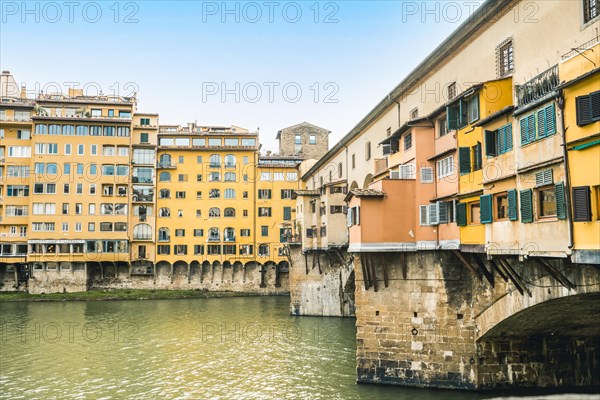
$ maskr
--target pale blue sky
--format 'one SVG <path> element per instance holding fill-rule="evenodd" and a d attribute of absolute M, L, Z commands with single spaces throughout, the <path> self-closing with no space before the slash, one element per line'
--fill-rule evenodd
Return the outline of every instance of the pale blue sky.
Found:
<path fill-rule="evenodd" d="M 138 87 L 139 111 L 159 112 L 162 124 L 184 124 L 189 121 L 210 125 L 239 125 L 253 130 L 260 126 L 261 140 L 265 148 L 276 149 L 276 131 L 305 120 L 332 130 L 330 146 L 344 135 L 446 37 L 467 18 L 477 2 L 471 1 L 450 2 L 364 1 L 317 2 L 312 1 L 230 2 L 225 6 L 234 13 L 225 14 L 222 2 L 172 2 L 152 1 L 118 2 L 118 15 L 113 1 L 79 2 L 70 10 L 61 1 L 59 10 L 45 2 L 29 2 L 25 11 L 21 3 L 1 0 L 0 69 L 11 71 L 19 83 L 26 83 L 30 91 L 56 81 L 66 90 L 66 82 L 79 82 L 80 86 L 98 83 L 105 93 L 111 93 L 118 87 L 121 94 L 129 94 L 131 81 Z M 221 91 L 224 87 L 234 92 L 222 99 Z M 239 82 L 239 102 L 235 102 L 236 82 Z"/>

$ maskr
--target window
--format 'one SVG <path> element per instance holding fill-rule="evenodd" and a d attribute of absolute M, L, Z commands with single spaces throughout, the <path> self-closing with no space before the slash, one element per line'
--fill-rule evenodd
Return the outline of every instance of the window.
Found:
<path fill-rule="evenodd" d="M 258 199 L 271 199 L 271 190 L 269 189 L 259 189 L 258 192 Z"/>
<path fill-rule="evenodd" d="M 236 215 L 235 209 L 233 208 L 225 208 L 224 213 L 224 217 L 235 217 Z"/>
<path fill-rule="evenodd" d="M 301 135 L 295 135 L 295 137 L 294 144 L 297 145 L 301 145 L 302 143 Z"/>
<path fill-rule="evenodd" d="M 269 245 L 267 244 L 260 244 L 259 247 L 258 255 L 261 256 L 269 256 L 270 252 Z"/>
<path fill-rule="evenodd" d="M 479 119 L 479 93 L 469 98 L 462 98 L 451 105 L 447 107 L 447 112 L 446 117 L 448 130 L 456 130 L 464 128 L 467 124 L 475 122 Z"/>
<path fill-rule="evenodd" d="M 175 232 L 175 237 L 185 237 L 185 229 L 176 229 Z"/>
<path fill-rule="evenodd" d="M 161 189 L 159 193 L 159 198 L 163 199 L 167 199 L 170 198 L 170 190 L 168 189 Z"/>
<path fill-rule="evenodd" d="M 343 165 L 340 161 L 340 163 L 338 163 L 338 178 L 342 178 L 343 176 Z"/>
<path fill-rule="evenodd" d="M 215 218 L 220 217 L 221 213 L 219 208 L 215 207 L 209 209 L 209 218 Z"/>
<path fill-rule="evenodd" d="M 143 126 L 149 126 L 150 124 L 150 118 L 140 118 L 140 125 Z"/>
<path fill-rule="evenodd" d="M 453 155 L 452 155 L 437 161 L 437 172 L 438 180 L 445 177 L 450 176 L 454 174 L 454 168 Z"/>
<path fill-rule="evenodd" d="M 519 122 L 520 126 L 520 130 L 521 146 L 552 135 L 556 133 L 556 122 L 555 105 L 553 103 L 539 109 L 533 113 L 522 117 Z"/>
<path fill-rule="evenodd" d="M 271 212 L 271 207 L 259 207 L 258 210 L 259 217 L 271 217 L 272 213 Z"/>
<path fill-rule="evenodd" d="M 234 172 L 226 172 L 224 176 L 224 181 L 227 182 L 235 182 L 236 180 L 236 173 Z"/>
<path fill-rule="evenodd" d="M 371 142 L 367 142 L 365 145 L 365 157 L 366 161 L 369 161 L 371 158 Z M 353 164 L 354 166 L 354 161 Z"/>
<path fill-rule="evenodd" d="M 482 168 L 482 147 L 480 142 L 476 142 L 478 143 L 476 145 L 472 147 L 473 155 L 473 171 L 481 170 Z"/>
<path fill-rule="evenodd" d="M 418 118 L 418 108 L 416 107 L 410 111 L 409 116 L 410 120 Z"/>
<path fill-rule="evenodd" d="M 596 91 L 586 96 L 581 96 L 576 98 L 576 104 L 577 126 L 584 126 L 600 120 L 600 91 Z"/>
<path fill-rule="evenodd" d="M 461 175 L 469 174 L 471 171 L 471 151 L 469 147 L 459 147 L 459 151 L 458 155 L 459 161 L 459 170 Z"/>
<path fill-rule="evenodd" d="M 600 1 L 598 0 L 583 0 L 584 12 L 584 23 L 587 23 L 593 19 L 600 15 Z"/>
<path fill-rule="evenodd" d="M 225 242 L 231 242 L 235 241 L 235 229 L 231 227 L 228 227 L 224 229 L 224 238 L 223 238 Z"/>
<path fill-rule="evenodd" d="M 146 224 L 138 224 L 134 226 L 133 232 L 133 236 L 134 240 L 151 240 L 152 238 L 152 229 L 150 225 Z"/>
<path fill-rule="evenodd" d="M 221 254 L 221 246 L 212 244 L 213 245 L 208 245 L 208 254 L 211 255 L 216 255 Z"/>
<path fill-rule="evenodd" d="M 169 241 L 170 239 L 170 232 L 169 228 L 159 228 L 158 235 L 158 240 L 161 241 Z"/>
<path fill-rule="evenodd" d="M 250 231 L 251 233 L 250 229 L 241 229 L 240 232 L 240 236 L 243 237 L 250 237 Z"/>
<path fill-rule="evenodd" d="M 497 49 L 497 69 L 499 77 L 503 77 L 513 72 L 514 68 L 514 63 L 513 44 L 511 39 L 508 39 L 500 45 Z"/>
<path fill-rule="evenodd" d="M 284 207 L 283 210 L 283 220 L 286 221 L 290 221 L 291 219 L 291 207 Z"/>
<path fill-rule="evenodd" d="M 184 191 L 176 191 L 176 199 L 185 199 L 186 195 L 186 192 Z"/>
<path fill-rule="evenodd" d="M 240 255 L 252 255 L 253 253 L 253 245 L 240 245 L 239 252 Z"/>
<path fill-rule="evenodd" d="M 209 194 L 209 198 L 211 199 L 215 199 L 220 198 L 220 190 L 218 189 L 210 189 Z"/>
<path fill-rule="evenodd" d="M 353 169 L 355 169 L 356 165 L 356 159 L 355 154 L 352 154 L 351 159 L 352 170 Z"/>
<path fill-rule="evenodd" d="M 440 137 L 444 136 L 448 133 L 447 126 L 447 122 L 446 117 L 442 117 L 444 118 L 439 119 L 437 124 L 438 130 L 438 137 Z"/>
<path fill-rule="evenodd" d="M 175 245 L 174 248 L 174 255 L 186 255 L 187 253 L 187 245 Z"/>
<path fill-rule="evenodd" d="M 486 155 L 491 157 L 499 155 L 507 152 L 512 150 L 512 124 L 508 124 L 493 131 L 485 130 L 485 141 Z"/>
<path fill-rule="evenodd" d="M 95 230 L 95 223 L 93 222 L 89 222 L 88 225 L 88 231 L 90 232 L 94 232 Z"/>
<path fill-rule="evenodd" d="M 504 220 L 508 219 L 509 215 L 508 214 L 508 195 L 507 193 L 503 193 L 501 194 L 495 195 L 496 213 L 496 219 L 499 220 Z"/>
<path fill-rule="evenodd" d="M 170 245 L 158 245 L 157 248 L 157 254 L 160 255 L 169 255 L 170 253 Z"/>
<path fill-rule="evenodd" d="M 204 253 L 204 245 L 194 245 L 194 255 L 203 255 Z"/>
<path fill-rule="evenodd" d="M 147 133 L 140 133 L 140 143 L 148 143 L 149 141 L 149 134 Z"/>
<path fill-rule="evenodd" d="M 221 166 L 221 159 L 220 155 L 214 154 L 210 156 L 210 162 L 209 166 L 212 168 L 217 168 Z"/>
<path fill-rule="evenodd" d="M 217 147 L 222 146 L 222 139 L 220 138 L 209 138 L 208 141 L 208 146 L 211 147 Z"/>
<path fill-rule="evenodd" d="M 210 172 L 208 181 L 211 182 L 220 182 L 221 180 L 221 176 L 220 172 Z"/>
<path fill-rule="evenodd" d="M 220 239 L 220 232 L 218 227 L 211 227 L 208 232 L 208 240 L 211 241 L 219 241 Z"/>
<path fill-rule="evenodd" d="M 311 145 L 315 145 L 317 144 L 316 135 L 312 134 L 309 137 L 309 144 Z"/>
<path fill-rule="evenodd" d="M 347 220 L 347 226 L 350 227 L 356 225 L 360 225 L 360 208 L 359 206 L 355 206 L 348 209 Z"/>
<path fill-rule="evenodd" d="M 408 134 L 404 136 L 403 141 L 404 145 L 404 149 L 405 151 L 410 149 L 412 146 L 412 132 L 409 132 Z"/>
<path fill-rule="evenodd" d="M 282 189 L 281 192 L 281 199 L 292 199 L 293 190 L 291 189 Z"/>
<path fill-rule="evenodd" d="M 285 180 L 285 176 L 283 172 L 274 172 L 273 175 L 273 181 L 277 182 L 278 181 L 283 181 Z"/>
<path fill-rule="evenodd" d="M 88 126 L 82 125 L 78 125 L 76 128 L 76 135 L 79 136 L 87 136 L 88 134 Z"/>
<path fill-rule="evenodd" d="M 187 182 L 188 180 L 188 175 L 186 174 L 178 174 L 178 181 L 181 182 Z"/>
<path fill-rule="evenodd" d="M 261 172 L 260 179 L 260 181 L 271 181 L 271 173 L 269 172 Z"/>
<path fill-rule="evenodd" d="M 470 203 L 469 206 L 470 224 L 479 224 L 481 223 L 480 216 L 480 203 L 478 202 L 473 202 L 475 203 Z"/>
<path fill-rule="evenodd" d="M 243 199 L 248 199 L 248 191 L 243 191 Z"/>
<path fill-rule="evenodd" d="M 429 167 L 422 167 L 420 170 L 420 182 L 423 183 L 433 183 L 434 179 L 433 174 L 433 168 Z"/>
<path fill-rule="evenodd" d="M 225 189 L 224 196 L 225 199 L 235 199 L 236 197 L 236 193 L 235 189 L 228 188 L 230 189 Z"/>
<path fill-rule="evenodd" d="M 193 233 L 194 235 L 194 237 L 203 237 L 204 235 L 204 230 L 202 229 L 194 229 Z"/>
<path fill-rule="evenodd" d="M 163 182 L 167 182 L 171 181 L 171 176 L 170 172 L 160 172 L 159 177 L 159 181 Z"/>
<path fill-rule="evenodd" d="M 556 194 L 554 188 L 547 188 L 545 189 L 541 189 L 538 191 L 539 207 L 539 218 L 557 216 L 557 211 Z"/>
<path fill-rule="evenodd" d="M 456 97 L 457 93 L 457 89 L 456 82 L 451 82 L 447 87 L 447 99 L 448 101 L 453 99 Z"/>
<path fill-rule="evenodd" d="M 170 217 L 170 209 L 165 207 L 159 209 L 159 217 Z"/>
<path fill-rule="evenodd" d="M 286 175 L 286 180 L 290 182 L 296 182 L 298 178 L 298 173 L 296 172 L 287 172 Z"/>
<path fill-rule="evenodd" d="M 225 167 L 228 168 L 232 168 L 236 166 L 236 158 L 234 155 L 230 154 L 229 154 L 225 156 Z"/>

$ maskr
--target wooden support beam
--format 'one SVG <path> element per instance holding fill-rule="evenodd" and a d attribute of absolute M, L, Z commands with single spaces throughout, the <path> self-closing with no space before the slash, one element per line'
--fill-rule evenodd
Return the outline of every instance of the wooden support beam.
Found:
<path fill-rule="evenodd" d="M 361 253 L 360 255 L 360 259 L 363 277 L 364 286 L 365 290 L 368 290 L 369 288 L 369 281 L 366 267 L 364 254 Z"/>
<path fill-rule="evenodd" d="M 304 255 L 305 261 L 305 268 L 306 274 L 307 276 L 309 272 L 308 265 L 308 255 L 305 251 Z"/>
<path fill-rule="evenodd" d="M 526 286 L 522 279 L 508 262 L 508 260 L 500 259 L 506 273 L 517 289 L 523 296 L 525 292 L 531 297 L 532 296 L 531 292 Z"/>
<path fill-rule="evenodd" d="M 400 253 L 400 263 L 402 271 L 403 279 L 406 280 L 407 278 L 407 273 L 406 254 L 404 253 Z"/>
<path fill-rule="evenodd" d="M 572 289 L 576 289 L 576 286 L 557 268 L 553 266 L 545 260 L 536 258 L 534 260 L 539 264 L 553 277 L 566 288 L 570 290 Z"/>
<path fill-rule="evenodd" d="M 479 254 L 476 253 L 472 256 L 479 267 L 481 271 L 492 287 L 493 289 L 494 285 L 494 279 L 493 270 L 492 268 L 492 272 L 489 271 L 485 265 Z M 493 264 L 492 267 L 493 268 Z"/>
<path fill-rule="evenodd" d="M 383 272 L 384 285 L 386 289 L 389 285 L 388 274 L 387 265 L 385 262 L 385 257 L 384 255 L 380 255 L 382 268 Z"/>
<path fill-rule="evenodd" d="M 523 294 L 524 296 L 524 291 L 519 282 L 511 275 L 506 266 L 506 261 L 502 259 L 497 259 L 498 263 L 497 266 L 499 271 L 500 271 L 507 276 L 507 277 L 512 283 L 522 296 Z"/>
<path fill-rule="evenodd" d="M 494 269 L 502 278 L 505 282 L 508 282 L 508 278 L 501 267 L 499 266 L 497 261 L 493 259 L 491 259 L 490 262 L 494 267 Z"/>
<path fill-rule="evenodd" d="M 459 259 L 467 269 L 469 269 L 473 275 L 474 275 L 481 281 L 483 281 L 483 278 L 481 272 L 467 261 L 463 256 L 461 252 L 457 250 L 453 250 L 453 252 Z"/>
<path fill-rule="evenodd" d="M 322 275 L 322 270 L 320 262 L 320 253 L 321 255 L 320 251 L 317 251 L 316 256 L 317 254 L 317 262 L 319 274 Z"/>
<path fill-rule="evenodd" d="M 369 263 L 371 268 L 372 281 L 373 283 L 374 291 L 377 292 L 378 290 L 378 285 L 377 281 L 376 268 L 377 266 L 373 259 L 371 255 L 367 255 L 370 259 Z"/>

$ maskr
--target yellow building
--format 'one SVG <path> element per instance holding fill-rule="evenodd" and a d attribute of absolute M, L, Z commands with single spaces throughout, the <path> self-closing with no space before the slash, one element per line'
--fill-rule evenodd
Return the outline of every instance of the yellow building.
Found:
<path fill-rule="evenodd" d="M 460 227 L 460 234 L 461 250 L 484 253 L 485 235 L 485 228 L 483 224 L 489 222 L 490 206 L 482 210 L 481 197 L 483 193 L 483 186 L 484 174 L 483 167 L 484 147 L 484 130 L 477 122 L 511 105 L 512 101 L 512 78 L 491 81 L 471 87 L 453 100 L 447 107 L 447 123 L 449 131 L 456 131 L 458 151 L 459 187 L 459 198 L 461 202 L 457 204 L 456 215 L 457 223 Z"/>
<path fill-rule="evenodd" d="M 297 173 L 295 168 L 300 159 L 296 157 L 272 156 L 259 157 L 258 133 L 238 127 L 204 127 L 190 124 L 186 127 L 174 126 L 161 126 L 158 137 L 157 191 L 158 195 L 157 203 L 156 238 L 157 243 L 156 264 L 158 269 L 170 269 L 172 276 L 180 272 L 188 275 L 201 274 L 202 268 L 233 268 L 237 270 L 248 265 L 270 267 L 276 269 L 276 287 L 279 283 L 279 272 L 285 272 L 289 266 L 283 246 L 291 236 L 293 204 L 292 193 L 297 187 Z M 261 287 L 265 286 L 265 268 L 261 268 Z"/>
<path fill-rule="evenodd" d="M 563 56 L 563 61 L 559 66 L 559 73 L 563 98 L 565 134 L 570 182 L 571 210 L 574 250 L 572 258 L 575 263 L 600 263 L 600 67 L 600 45 L 597 39 L 575 51 L 571 51 Z"/>
<path fill-rule="evenodd" d="M 31 116 L 34 106 L 34 101 L 18 98 L 11 98 L 0 102 L 0 265 L 5 263 L 6 267 L 2 272 L 8 274 L 14 274 L 16 283 L 27 279 L 27 269 L 26 265 L 28 229 L 30 210 L 30 189 L 29 185 L 30 177 L 29 169 L 31 157 L 32 142 L 31 138 L 32 128 Z"/>

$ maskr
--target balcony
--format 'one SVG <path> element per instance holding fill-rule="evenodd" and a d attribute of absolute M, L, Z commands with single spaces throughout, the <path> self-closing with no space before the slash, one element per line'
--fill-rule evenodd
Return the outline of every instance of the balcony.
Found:
<path fill-rule="evenodd" d="M 388 167 L 388 158 L 381 158 L 379 159 L 374 159 L 374 176 L 376 176 L 386 171 Z"/>
<path fill-rule="evenodd" d="M 174 163 L 168 162 L 160 162 L 157 164 L 157 168 L 162 169 L 176 169 L 177 167 L 178 166 Z"/>
<path fill-rule="evenodd" d="M 516 85 L 517 105 L 521 107 L 531 103 L 553 92 L 557 88 L 560 83 L 558 71 L 558 65 L 556 65 L 543 72 L 527 82 L 523 85 Z"/>

